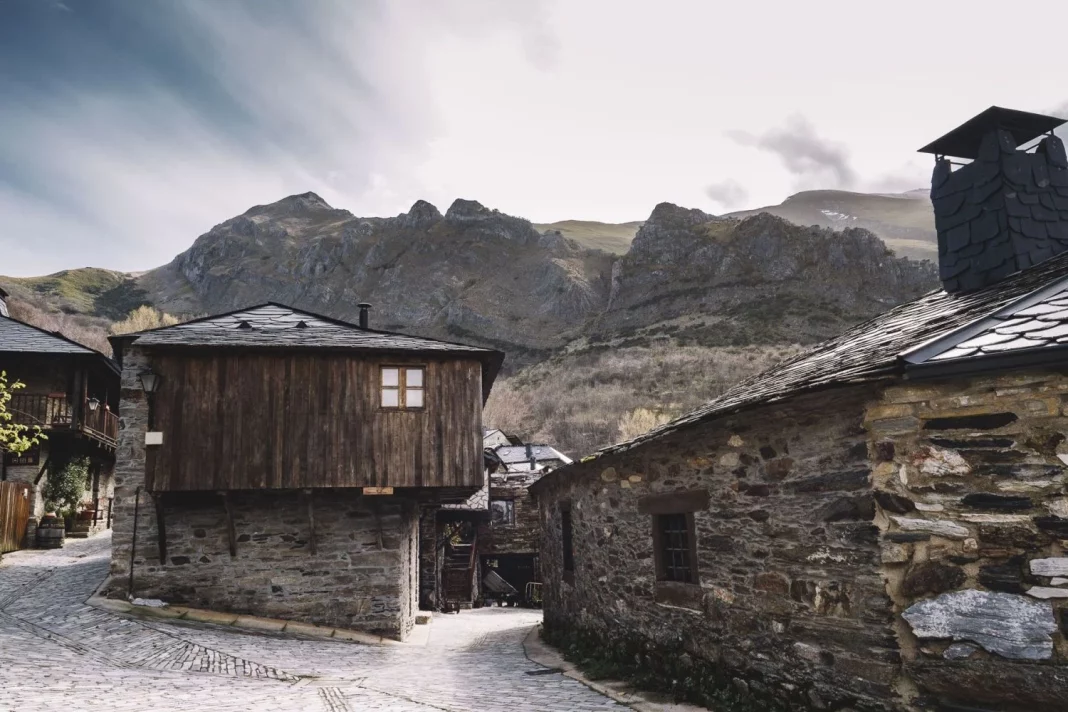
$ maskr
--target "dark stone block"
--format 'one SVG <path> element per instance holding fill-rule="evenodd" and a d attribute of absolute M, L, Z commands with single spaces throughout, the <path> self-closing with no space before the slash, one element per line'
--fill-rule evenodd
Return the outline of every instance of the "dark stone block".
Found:
<path fill-rule="evenodd" d="M 875 454 L 879 461 L 888 462 L 893 460 L 895 453 L 895 443 L 892 441 L 882 441 L 875 444 Z"/>
<path fill-rule="evenodd" d="M 1014 422 L 1019 418 L 1015 413 L 1005 412 L 1000 413 L 966 416 L 939 418 L 935 418 L 925 421 L 923 428 L 927 430 L 952 430 L 957 429 L 980 430 L 987 430 L 1001 428 Z"/>
<path fill-rule="evenodd" d="M 875 514 L 875 507 L 873 495 L 869 494 L 850 497 L 840 497 L 821 507 L 817 514 L 817 518 L 822 521 L 829 522 L 848 520 L 862 520 L 871 521 Z"/>
<path fill-rule="evenodd" d="M 910 567 L 902 583 L 901 590 L 904 595 L 913 598 L 922 596 L 929 593 L 938 594 L 956 589 L 964 583 L 967 577 L 964 571 L 959 567 L 939 562 L 930 561 Z"/>
<path fill-rule="evenodd" d="M 771 495 L 771 486 L 764 484 L 748 485 L 742 490 L 745 495 L 756 497 L 766 497 Z"/>
<path fill-rule="evenodd" d="M 980 438 L 972 439 L 964 438 L 956 439 L 931 437 L 928 441 L 934 445 L 945 448 L 960 449 L 1001 448 L 1009 448 L 1015 445 L 1015 441 L 1010 438 Z"/>
<path fill-rule="evenodd" d="M 759 522 L 763 522 L 767 521 L 770 517 L 770 513 L 764 510 L 755 510 L 748 512 L 748 516 L 755 521 Z"/>
<path fill-rule="evenodd" d="M 183 556 L 176 556 L 170 558 L 170 563 L 177 566 L 189 564 L 191 558 Z"/>
<path fill-rule="evenodd" d="M 773 479 L 780 480 L 784 479 L 790 474 L 794 462 L 792 458 L 786 457 L 781 458 L 769 461 L 764 465 L 765 472 L 768 477 Z"/>
<path fill-rule="evenodd" d="M 765 445 L 760 448 L 759 452 L 762 458 L 766 460 L 770 460 L 776 457 L 777 455 L 775 448 L 769 445 Z"/>
<path fill-rule="evenodd" d="M 711 535 L 702 537 L 701 536 L 700 543 L 701 546 L 711 551 L 730 552 L 734 550 L 734 542 L 732 537 L 724 535 Z"/>
<path fill-rule="evenodd" d="M 1023 585 L 1023 573 L 1024 557 L 1018 556 L 1000 564 L 983 566 L 979 570 L 978 581 L 981 585 L 990 590 L 1011 593 L 1023 593 L 1025 589 Z"/>
<path fill-rule="evenodd" d="M 1002 526 L 981 524 L 979 527 L 981 552 L 985 549 L 990 548 L 1030 550 L 1047 545 L 1050 537 L 1022 526 Z"/>
<path fill-rule="evenodd" d="M 197 528 L 193 530 L 193 536 L 196 538 L 204 538 L 206 535 L 206 530 Z"/>
<path fill-rule="evenodd" d="M 801 479 L 785 483 L 784 487 L 793 492 L 800 493 L 810 493 L 861 489 L 867 487 L 870 474 L 867 469 L 829 473 Z"/>
<path fill-rule="evenodd" d="M 890 532 L 885 535 L 885 540 L 895 543 L 909 543 L 923 541 L 927 541 L 931 538 L 929 534 L 920 532 Z"/>
<path fill-rule="evenodd" d="M 877 490 L 873 493 L 876 502 L 886 511 L 899 514 L 905 514 L 915 509 L 915 504 L 907 498 L 893 493 L 881 490 Z"/>
<path fill-rule="evenodd" d="M 1010 510 L 1023 510 L 1033 508 L 1033 503 L 1030 498 L 1022 496 L 1003 495 L 991 493 L 972 493 L 963 497 L 961 501 L 963 505 L 975 508 Z"/>
<path fill-rule="evenodd" d="M 1042 531 L 1050 533 L 1059 538 L 1068 538 L 1068 518 L 1064 518 L 1052 516 L 1046 517 L 1035 517 L 1034 521 L 1037 527 Z"/>

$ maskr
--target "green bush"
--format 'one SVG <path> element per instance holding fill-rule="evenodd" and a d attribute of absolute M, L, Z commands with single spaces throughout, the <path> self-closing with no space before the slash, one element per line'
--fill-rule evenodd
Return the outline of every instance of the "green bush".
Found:
<path fill-rule="evenodd" d="M 56 466 L 50 469 L 43 493 L 45 507 L 48 512 L 54 512 L 63 517 L 71 517 L 75 515 L 81 502 L 89 481 L 89 458 L 79 458 Z"/>

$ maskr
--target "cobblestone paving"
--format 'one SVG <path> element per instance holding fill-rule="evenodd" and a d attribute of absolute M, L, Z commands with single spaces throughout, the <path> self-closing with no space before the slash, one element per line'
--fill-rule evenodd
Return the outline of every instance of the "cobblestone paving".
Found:
<path fill-rule="evenodd" d="M 494 711 L 523 712 L 592 712 L 627 709 L 560 674 L 528 675 L 544 668 L 524 658 L 521 641 L 541 616 L 533 611 L 493 608 L 435 617 L 427 647 L 371 646 L 240 631 L 210 625 L 126 618 L 83 604 L 107 574 L 110 538 L 107 533 L 86 540 L 69 540 L 63 549 L 9 553 L 0 564 L 0 712 L 22 710 L 107 711 L 184 710 L 358 712 Z"/>

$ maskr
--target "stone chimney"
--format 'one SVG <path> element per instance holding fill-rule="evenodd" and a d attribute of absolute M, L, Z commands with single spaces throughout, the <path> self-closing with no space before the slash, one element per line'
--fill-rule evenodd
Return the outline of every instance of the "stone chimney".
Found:
<path fill-rule="evenodd" d="M 938 241 L 940 279 L 947 293 L 959 293 L 977 290 L 1068 250 L 1068 163 L 1063 142 L 1051 132 L 1066 120 L 993 106 L 919 151 L 936 155 L 931 191 Z M 966 164 L 949 158 L 970 159 Z"/>
<path fill-rule="evenodd" d="M 7 301 L 8 293 L 0 287 L 0 316 L 5 317 L 10 317 L 7 305 Z"/>

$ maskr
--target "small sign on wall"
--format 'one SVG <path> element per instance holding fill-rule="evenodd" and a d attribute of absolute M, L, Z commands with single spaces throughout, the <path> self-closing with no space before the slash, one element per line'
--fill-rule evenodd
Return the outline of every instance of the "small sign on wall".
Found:
<path fill-rule="evenodd" d="M 395 488 L 391 487 L 363 487 L 363 494 L 368 495 L 392 495 Z"/>
<path fill-rule="evenodd" d="M 145 446 L 162 445 L 163 441 L 163 433 L 159 431 L 149 431 L 145 433 Z"/>

